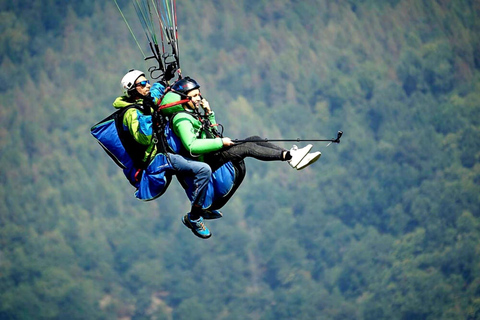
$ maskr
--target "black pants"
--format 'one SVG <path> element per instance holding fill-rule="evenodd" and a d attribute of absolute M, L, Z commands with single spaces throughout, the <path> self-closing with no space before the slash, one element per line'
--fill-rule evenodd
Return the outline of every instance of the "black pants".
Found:
<path fill-rule="evenodd" d="M 283 153 L 287 150 L 268 142 L 242 142 L 215 152 L 205 155 L 204 160 L 211 168 L 214 171 L 224 164 L 230 161 L 234 162 L 238 162 L 247 157 L 251 157 L 263 161 L 283 161 L 284 159 Z M 244 139 L 246 140 L 263 140 L 258 136 L 254 136 Z"/>

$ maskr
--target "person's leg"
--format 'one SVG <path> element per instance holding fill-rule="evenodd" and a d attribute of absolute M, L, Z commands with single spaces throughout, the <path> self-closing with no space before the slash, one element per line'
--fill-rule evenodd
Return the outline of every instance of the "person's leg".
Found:
<path fill-rule="evenodd" d="M 238 162 L 247 157 L 251 157 L 263 161 L 285 161 L 285 155 L 288 151 L 284 149 L 267 142 L 242 142 L 213 153 L 205 154 L 205 162 L 209 164 L 214 171 L 224 164 L 230 161 L 234 162 Z M 244 140 L 260 140 L 261 138 L 257 136 L 253 136 Z"/>
<path fill-rule="evenodd" d="M 321 152 L 309 153 L 313 146 L 311 144 L 299 149 L 295 144 L 289 151 L 283 148 L 269 142 L 265 141 L 258 142 L 261 138 L 257 136 L 253 136 L 255 137 L 250 137 L 244 140 L 253 140 L 257 141 L 255 143 L 261 146 L 272 149 L 281 150 L 283 151 L 283 160 L 288 162 L 293 168 L 300 170 L 304 168 L 318 160 L 321 156 Z"/>
<path fill-rule="evenodd" d="M 286 149 L 276 145 L 267 141 L 263 141 L 259 142 L 258 141 L 258 140 L 262 140 L 262 138 L 258 136 L 252 136 L 245 139 L 246 140 L 256 140 L 257 142 L 254 142 L 258 145 L 272 149 L 280 150 L 286 152 L 284 151 L 288 151 Z"/>
<path fill-rule="evenodd" d="M 191 219 L 196 220 L 201 216 L 203 203 L 204 203 L 208 184 L 212 173 L 212 171 L 209 165 L 203 162 L 186 159 L 182 156 L 175 154 L 169 154 L 171 164 L 178 176 L 189 176 L 193 178 L 194 190 L 192 196 L 192 201 Z"/>
<path fill-rule="evenodd" d="M 201 238 L 206 239 L 211 236 L 211 232 L 204 224 L 202 216 L 203 209 L 202 209 L 206 194 L 207 187 L 212 173 L 210 166 L 206 163 L 187 159 L 182 156 L 174 154 L 169 154 L 170 163 L 176 172 L 177 177 L 188 176 L 193 177 L 193 183 L 195 188 L 191 200 L 192 204 L 190 213 L 183 216 L 182 219 L 183 224 L 190 229 L 197 236 Z"/>
<path fill-rule="evenodd" d="M 234 162 L 238 162 L 247 157 L 251 157 L 263 161 L 287 161 L 295 169 L 300 163 L 306 157 L 313 146 L 310 144 L 303 148 L 298 148 L 294 145 L 289 151 L 266 141 L 257 141 L 262 139 L 256 135 L 243 140 L 254 140 L 251 142 L 242 142 L 213 153 L 207 154 L 205 157 L 205 162 L 209 164 L 214 171 L 224 164 L 230 161 Z M 303 168 L 316 161 L 319 157 L 316 152 L 301 166 Z"/>

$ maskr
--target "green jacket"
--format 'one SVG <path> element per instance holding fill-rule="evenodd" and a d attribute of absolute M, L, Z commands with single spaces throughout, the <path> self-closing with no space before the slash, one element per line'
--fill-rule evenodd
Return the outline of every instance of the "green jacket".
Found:
<path fill-rule="evenodd" d="M 192 113 L 187 111 L 183 112 L 180 112 L 175 115 L 172 120 L 172 126 L 174 133 L 178 136 L 181 141 L 183 146 L 190 155 L 201 155 L 219 150 L 224 146 L 221 138 L 208 138 L 207 133 L 201 130 L 202 124 Z M 216 124 L 215 116 L 213 112 L 208 117 L 208 119 L 212 125 Z"/>
<path fill-rule="evenodd" d="M 156 144 L 152 142 L 152 116 L 143 114 L 141 110 L 135 108 L 131 108 L 125 112 L 123 119 L 123 126 L 125 130 L 128 130 L 136 142 L 143 145 L 148 146 L 145 152 L 143 159 L 144 162 L 154 157 L 157 152 Z M 134 104 L 142 105 L 144 100 L 139 99 L 133 102 L 125 96 L 120 96 L 113 102 L 113 106 L 117 109 L 124 108 Z"/>

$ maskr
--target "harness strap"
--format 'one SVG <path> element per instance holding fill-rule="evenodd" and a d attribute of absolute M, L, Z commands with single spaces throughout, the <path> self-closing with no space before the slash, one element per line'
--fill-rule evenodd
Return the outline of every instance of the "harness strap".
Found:
<path fill-rule="evenodd" d="M 138 169 L 135 174 L 134 177 L 134 178 L 136 182 L 140 182 L 141 174 L 143 171 L 143 169 Z"/>
<path fill-rule="evenodd" d="M 185 99 L 175 102 L 170 103 L 165 105 L 160 106 L 159 109 L 159 110 L 171 107 L 177 105 L 189 102 L 191 100 L 189 99 Z"/>

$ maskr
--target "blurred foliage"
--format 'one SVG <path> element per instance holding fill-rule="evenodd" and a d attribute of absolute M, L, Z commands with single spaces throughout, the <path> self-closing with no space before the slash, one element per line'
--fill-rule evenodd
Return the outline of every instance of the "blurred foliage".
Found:
<path fill-rule="evenodd" d="M 209 100 L 228 137 L 243 138 L 254 134 L 270 138 L 334 138 L 338 129 L 346 132 L 340 145 L 314 144 L 324 154 L 318 163 L 300 172 L 293 171 L 284 164 L 247 160 L 248 174 L 239 191 L 224 208 L 224 219 L 208 222 L 214 236 L 206 242 L 197 238 L 179 222 L 190 205 L 176 181 L 162 198 L 148 203 L 138 202 L 122 173 L 88 134 L 90 127 L 113 111 L 111 103 L 121 92 L 120 79 L 129 68 L 148 69 L 149 61 L 145 62 L 113 2 L 87 1 L 66 2 L 45 0 L 28 3 L 1 0 L 0 5 L 0 165 L 0 319 L 466 319 L 480 319 L 480 8 L 476 1 L 410 0 L 280 1 L 181 1 L 177 3 L 182 71 L 201 82 L 203 95 Z M 141 45 L 148 48 L 130 1 L 119 1 Z"/>

